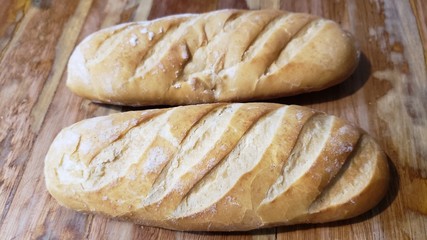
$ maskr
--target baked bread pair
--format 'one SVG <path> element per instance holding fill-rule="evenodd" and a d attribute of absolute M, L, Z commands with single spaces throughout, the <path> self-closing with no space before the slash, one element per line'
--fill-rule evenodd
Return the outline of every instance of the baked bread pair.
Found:
<path fill-rule="evenodd" d="M 48 190 L 61 204 L 79 211 L 98 213 L 147 225 L 179 230 L 204 231 L 236 231 L 301 223 L 315 223 L 339 220 L 359 215 L 376 205 L 386 193 L 389 177 L 389 173 L 385 155 L 376 142 L 363 131 L 341 119 L 303 107 L 266 103 L 220 103 L 273 98 L 320 90 L 341 82 L 351 74 L 358 62 L 358 53 L 351 37 L 334 22 L 309 15 L 269 10 L 253 11 L 226 10 L 203 14 L 178 15 L 147 22 L 129 23 L 102 30 L 89 36 L 76 48 L 69 61 L 67 86 L 78 95 L 100 102 L 128 105 L 183 105 L 199 103 L 211 103 L 163 109 L 127 112 L 82 121 L 62 130 L 51 145 L 45 161 L 45 176 Z"/>

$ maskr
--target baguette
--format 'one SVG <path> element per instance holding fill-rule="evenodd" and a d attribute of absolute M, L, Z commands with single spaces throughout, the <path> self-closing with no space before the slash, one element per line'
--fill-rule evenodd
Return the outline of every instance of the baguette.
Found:
<path fill-rule="evenodd" d="M 230 102 L 275 98 L 324 89 L 343 81 L 351 74 L 357 65 L 359 56 L 351 35 L 343 31 L 336 22 L 306 14 L 269 10 L 248 11 L 242 10 L 223 10 L 202 14 L 190 14 L 170 16 L 152 21 L 128 23 L 104 29 L 89 36 L 77 46 L 69 60 L 67 85 L 74 93 L 94 101 L 122 105 L 182 105 L 199 103 Z"/>
<path fill-rule="evenodd" d="M 61 131 L 53 142 L 46 156 L 44 172 L 47 188 L 51 194 L 60 204 L 76 210 L 101 214 L 134 222 L 140 224 L 178 230 L 205 231 L 237 231 L 291 224 L 328 222 L 353 217 L 371 209 L 382 199 L 388 187 L 389 173 L 386 157 L 375 141 L 361 130 L 338 118 L 303 107 L 266 103 L 226 104 L 218 103 L 162 109 L 120 113 L 81 121 Z"/>

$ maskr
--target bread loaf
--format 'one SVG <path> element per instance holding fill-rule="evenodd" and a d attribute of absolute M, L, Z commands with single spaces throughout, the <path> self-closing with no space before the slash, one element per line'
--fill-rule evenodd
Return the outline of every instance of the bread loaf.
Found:
<path fill-rule="evenodd" d="M 140 224 L 178 230 L 205 231 L 227 231 L 244 230 L 290 224 L 326 222 L 349 218 L 361 214 L 376 205 L 384 195 L 388 186 L 389 173 L 385 155 L 373 139 L 357 128 L 338 118 L 303 107 L 266 103 L 226 104 L 218 103 L 165 109 L 121 113 L 81 121 L 61 131 L 51 145 L 45 161 L 45 175 L 47 188 L 54 198 L 61 204 L 79 211 L 98 213 L 131 221 Z"/>
<path fill-rule="evenodd" d="M 286 12 L 274 10 L 247 11 L 243 10 L 224 10 L 203 14 L 191 14 L 171 16 L 151 21 L 128 23 L 105 29 L 91 35 L 78 45 L 69 60 L 67 86 L 76 94 L 95 101 L 123 105 L 178 105 L 199 103 L 240 101 L 273 98 L 320 90 L 339 83 L 350 75 L 358 63 L 358 54 L 352 37 L 341 29 L 337 23 L 307 14 Z"/>

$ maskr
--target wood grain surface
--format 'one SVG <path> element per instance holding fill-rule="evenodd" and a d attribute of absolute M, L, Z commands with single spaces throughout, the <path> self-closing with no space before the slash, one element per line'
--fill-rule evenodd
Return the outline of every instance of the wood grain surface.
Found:
<path fill-rule="evenodd" d="M 70 1 L 48 0 L 0 0 L 0 239 L 348 239 L 427 239 L 427 26 L 427 4 L 422 0 L 324 0 L 320 1 L 310 0 L 246 0 L 229 1 L 225 0 L 185 0 L 181 1 L 163 0 L 90 0 Z M 281 103 L 306 105 L 347 119 L 363 128 L 378 140 L 389 156 L 393 179 L 390 183 L 390 190 L 386 198 L 370 212 L 350 220 L 318 225 L 303 225 L 234 233 L 205 233 L 179 232 L 140 226 L 92 215 L 85 215 L 59 206 L 46 190 L 43 173 L 44 157 L 55 135 L 64 127 L 83 119 L 132 109 L 91 103 L 72 94 L 65 86 L 66 66 L 69 57 L 76 44 L 89 34 L 102 28 L 124 22 L 158 18 L 166 15 L 189 12 L 198 13 L 225 8 L 273 8 L 314 14 L 335 20 L 354 35 L 363 54 L 357 71 L 344 83 L 321 92 L 274 100 Z"/>

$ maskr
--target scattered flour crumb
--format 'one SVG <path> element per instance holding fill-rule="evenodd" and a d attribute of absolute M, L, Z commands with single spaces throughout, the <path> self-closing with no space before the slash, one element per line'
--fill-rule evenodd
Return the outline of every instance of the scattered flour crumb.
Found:
<path fill-rule="evenodd" d="M 159 67 L 163 73 L 164 72 L 166 71 L 164 66 L 161 62 L 159 65 Z"/>
<path fill-rule="evenodd" d="M 349 131 L 352 129 L 347 126 L 344 126 L 342 127 L 338 130 L 338 133 L 341 135 L 351 132 Z"/>
<path fill-rule="evenodd" d="M 333 166 L 329 166 L 325 168 L 325 170 L 327 173 L 331 173 L 333 169 Z"/>
<path fill-rule="evenodd" d="M 182 58 L 184 59 L 188 59 L 188 55 L 187 51 L 183 51 L 181 55 Z"/>
<path fill-rule="evenodd" d="M 296 118 L 299 122 L 302 118 L 303 116 L 303 113 L 301 112 L 297 112 L 296 117 Z"/>
<path fill-rule="evenodd" d="M 350 144 L 346 145 L 343 145 L 341 148 L 342 151 L 345 152 L 351 152 L 353 150 L 353 146 Z"/>
<path fill-rule="evenodd" d="M 128 178 L 133 181 L 136 180 L 136 175 L 137 174 L 133 173 L 131 175 L 130 174 Z"/>
<path fill-rule="evenodd" d="M 181 51 L 182 51 L 181 56 L 183 59 L 188 59 L 189 57 L 187 50 L 187 49 L 186 45 L 180 45 Z"/>
<path fill-rule="evenodd" d="M 195 78 L 191 78 L 188 80 L 188 84 L 191 85 L 192 89 L 195 90 L 196 88 L 196 82 Z"/>
<path fill-rule="evenodd" d="M 212 158 L 210 159 L 209 159 L 207 167 L 207 169 L 210 169 L 216 165 L 216 158 Z"/>
<path fill-rule="evenodd" d="M 88 154 L 92 148 L 92 143 L 91 141 L 87 139 L 83 139 L 80 143 L 79 145 L 79 149 L 82 154 Z"/>
<path fill-rule="evenodd" d="M 207 212 L 213 214 L 217 213 L 217 210 L 215 205 L 212 205 L 212 206 L 204 210 L 204 212 Z"/>
<path fill-rule="evenodd" d="M 113 86 L 113 84 L 111 80 L 107 80 L 109 81 L 104 81 L 103 87 L 104 91 L 111 94 L 112 93 L 114 93 Z"/>
<path fill-rule="evenodd" d="M 135 47 L 138 43 L 138 39 L 136 35 L 134 34 L 132 34 L 129 41 L 131 46 Z"/>
<path fill-rule="evenodd" d="M 143 29 L 142 28 L 140 32 L 142 33 L 140 34 L 145 34 L 149 31 L 145 28 L 144 28 Z"/>
<path fill-rule="evenodd" d="M 231 205 L 238 206 L 240 205 L 236 200 L 235 198 L 231 196 L 227 196 L 226 199 L 227 203 Z"/>
<path fill-rule="evenodd" d="M 373 27 L 369 27 L 369 36 L 374 37 L 376 37 L 376 31 Z"/>
<path fill-rule="evenodd" d="M 176 83 L 172 86 L 176 89 L 177 89 L 181 88 L 181 84 L 180 83 Z"/>
<path fill-rule="evenodd" d="M 108 197 L 107 196 L 103 196 L 102 199 L 103 201 L 107 201 L 108 199 Z"/>
<path fill-rule="evenodd" d="M 162 26 L 159 30 L 159 33 L 163 33 L 163 28 Z"/>
<path fill-rule="evenodd" d="M 183 184 L 180 182 L 178 183 L 174 186 L 174 189 L 180 194 L 184 194 L 185 192 L 184 193 L 185 188 Z"/>
<path fill-rule="evenodd" d="M 236 66 L 232 66 L 234 67 L 230 67 L 226 69 L 225 69 L 222 71 L 224 75 L 225 75 L 232 79 L 233 78 L 234 78 L 236 74 L 237 68 Z"/>
<path fill-rule="evenodd" d="M 212 53 L 214 59 L 218 59 L 220 57 L 220 53 L 217 51 L 213 51 L 213 55 Z"/>
<path fill-rule="evenodd" d="M 55 148 L 66 149 L 71 147 L 72 146 L 76 146 L 79 141 L 80 137 L 81 136 L 77 133 L 73 131 L 67 131 L 63 133 L 60 138 L 57 139 L 54 143 Z"/>
<path fill-rule="evenodd" d="M 148 38 L 150 42 L 154 37 L 154 33 L 152 32 L 148 32 Z"/>
<path fill-rule="evenodd" d="M 147 160 L 146 161 L 143 168 L 144 172 L 148 173 L 153 172 L 155 172 L 158 168 L 161 165 L 167 160 L 167 156 L 164 151 L 163 148 L 159 147 L 154 147 L 149 151 Z"/>
<path fill-rule="evenodd" d="M 270 166 L 270 170 L 273 170 L 277 168 L 277 165 L 275 164 L 271 164 Z"/>

